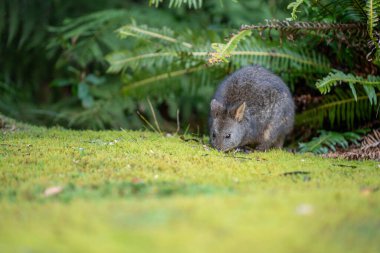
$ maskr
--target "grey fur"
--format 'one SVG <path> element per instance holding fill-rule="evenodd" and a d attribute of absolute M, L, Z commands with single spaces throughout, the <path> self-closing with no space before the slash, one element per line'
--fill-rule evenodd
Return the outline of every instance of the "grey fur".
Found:
<path fill-rule="evenodd" d="M 254 65 L 242 68 L 229 76 L 220 84 L 211 102 L 210 107 L 211 107 L 209 120 L 210 138 L 211 145 L 217 149 L 223 151 L 227 151 L 237 147 L 241 147 L 247 145 L 253 146 L 259 150 L 266 150 L 273 147 L 282 148 L 285 137 L 292 131 L 294 120 L 294 103 L 290 92 L 288 88 L 280 78 L 263 67 Z M 245 102 L 246 104 L 242 121 L 237 120 L 236 113 L 242 111 L 237 109 Z"/>

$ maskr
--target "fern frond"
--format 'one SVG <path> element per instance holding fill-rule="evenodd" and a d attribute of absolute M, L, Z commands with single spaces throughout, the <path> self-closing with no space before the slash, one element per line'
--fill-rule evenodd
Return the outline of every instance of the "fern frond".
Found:
<path fill-rule="evenodd" d="M 337 24 L 321 22 L 307 22 L 270 20 L 266 20 L 266 25 L 245 25 L 241 26 L 240 31 L 236 34 L 232 34 L 228 42 L 224 44 L 218 43 L 212 44 L 212 48 L 217 52 L 210 53 L 210 57 L 208 61 L 210 65 L 220 62 L 228 62 L 227 59 L 236 48 L 239 42 L 252 34 L 251 31 L 258 31 L 262 35 L 264 31 L 268 31 L 268 36 L 271 37 L 271 31 L 274 30 L 280 32 L 281 39 L 284 35 L 288 38 L 293 38 L 297 35 L 303 34 L 301 35 L 307 34 L 324 36 L 335 37 L 343 41 L 356 40 L 360 40 L 360 44 L 367 35 L 366 26 L 362 23 L 337 23 Z M 349 41 L 354 45 L 353 41 Z"/>
<path fill-rule="evenodd" d="M 103 24 L 112 22 L 116 20 L 122 19 L 128 16 L 127 11 L 123 10 L 105 10 L 101 11 L 82 16 L 78 18 L 70 20 L 70 19 L 65 20 L 64 25 L 57 27 L 49 27 L 49 31 L 61 35 L 63 39 L 69 39 L 80 36 L 85 36 L 93 32 L 98 31 L 99 27 Z"/>
<path fill-rule="evenodd" d="M 312 108 L 296 115 L 296 125 L 306 125 L 318 127 L 323 127 L 324 123 L 328 122 L 331 127 L 336 126 L 340 127 L 343 126 L 350 129 L 354 127 L 354 122 L 359 123 L 374 118 L 373 114 L 377 109 L 368 99 L 367 94 L 359 93 L 356 99 L 348 92 L 337 91 L 337 93 L 333 95 L 325 95 L 321 105 Z M 377 100 L 380 98 L 380 93 L 376 93 Z"/>
<path fill-rule="evenodd" d="M 161 82 L 164 80 L 189 74 L 204 69 L 204 67 L 202 66 L 196 66 L 194 67 L 189 68 L 185 68 L 178 70 L 172 71 L 165 73 L 149 77 L 148 78 L 127 84 L 122 90 L 125 94 L 126 94 L 132 90 L 144 86 L 154 83 Z"/>
<path fill-rule="evenodd" d="M 255 64 L 259 64 L 256 62 L 260 62 L 259 58 L 267 58 L 269 62 L 274 59 L 278 59 L 284 63 L 281 67 L 281 69 L 285 69 L 292 63 L 294 63 L 305 66 L 321 68 L 327 70 L 329 69 L 329 63 L 322 58 L 321 62 L 317 62 L 321 59 L 313 60 L 315 59 L 310 58 L 303 52 L 299 54 L 289 50 L 284 49 L 286 50 L 271 51 L 263 49 L 257 48 L 253 48 L 252 50 L 240 51 L 235 51 L 231 53 L 231 56 L 245 56 L 250 57 L 254 59 L 252 62 Z M 275 68 L 282 64 L 273 64 Z M 261 64 L 259 65 L 269 65 L 267 64 Z"/>
<path fill-rule="evenodd" d="M 170 0 L 169 4 L 169 8 L 173 7 L 177 8 L 182 6 L 183 5 L 187 4 L 188 8 L 192 8 L 197 9 L 202 7 L 203 1 L 204 0 Z M 149 0 L 149 4 L 152 6 L 158 7 L 163 1 L 164 0 Z"/>
<path fill-rule="evenodd" d="M 247 41 L 238 46 L 237 50 L 231 53 L 232 61 L 233 65 L 237 68 L 247 65 L 258 64 L 266 67 L 276 72 L 286 71 L 293 68 L 293 73 L 304 75 L 311 72 L 328 73 L 331 68 L 328 59 L 322 55 L 315 52 L 304 52 L 285 47 L 280 48 L 274 47 L 267 47 L 251 41 Z M 164 68 L 178 61 L 185 62 L 189 64 L 204 63 L 209 53 L 205 51 L 176 51 L 173 49 L 170 51 L 146 51 L 139 52 L 123 51 L 115 52 L 107 56 L 106 59 L 110 64 L 108 72 L 113 73 L 121 72 L 129 67 L 135 69 L 140 69 L 145 66 L 154 66 L 157 68 Z"/>
<path fill-rule="evenodd" d="M 174 37 L 174 32 L 171 30 L 165 27 L 161 29 L 150 28 L 150 27 L 144 25 L 138 26 L 134 24 L 130 24 L 132 25 L 127 25 L 120 28 L 117 31 L 121 38 L 125 38 L 131 36 L 143 38 L 145 38 L 149 40 L 152 39 L 157 39 L 162 41 L 167 42 L 178 44 L 187 48 L 191 48 L 194 46 L 190 43 L 186 42 Z"/>
<path fill-rule="evenodd" d="M 380 1 L 378 0 L 367 0 L 366 7 L 365 5 L 365 9 L 367 16 L 367 23 L 368 33 L 371 39 L 373 40 L 374 36 L 373 37 L 374 28 L 377 26 L 379 19 L 378 13 L 380 9 Z"/>
<path fill-rule="evenodd" d="M 297 19 L 297 12 L 299 12 L 298 9 L 302 3 L 303 4 L 306 1 L 304 0 L 296 0 L 295 2 L 291 2 L 287 7 L 287 9 L 292 9 L 291 16 L 291 20 L 293 20 L 293 21 Z"/>
<path fill-rule="evenodd" d="M 365 131 L 346 132 L 344 133 L 334 132 L 321 130 L 319 136 L 313 138 L 310 142 L 304 143 L 299 143 L 299 150 L 301 153 L 310 152 L 317 154 L 327 154 L 330 150 L 335 152 L 337 145 L 344 149 L 348 147 L 350 143 L 359 144 L 359 140 L 361 139 L 363 134 L 365 134 Z"/>
<path fill-rule="evenodd" d="M 332 87 L 344 83 L 348 83 L 355 98 L 357 100 L 356 90 L 354 85 L 360 84 L 364 88 L 371 103 L 377 104 L 377 98 L 375 88 L 380 90 L 380 76 L 373 76 L 369 75 L 366 80 L 365 78 L 359 76 L 355 76 L 352 74 L 346 74 L 338 70 L 334 70 L 334 71 L 324 78 L 320 80 L 316 83 L 316 87 L 317 87 L 323 95 L 330 92 Z"/>
<path fill-rule="evenodd" d="M 366 45 L 368 35 L 366 27 L 366 24 L 358 22 L 354 23 L 336 23 L 314 22 L 289 21 L 285 20 L 281 21 L 277 20 L 266 20 L 266 24 L 262 25 L 245 25 L 241 26 L 240 30 L 243 31 L 247 30 L 256 31 L 263 37 L 266 30 L 268 38 L 272 38 L 272 31 L 277 31 L 279 34 L 279 39 L 285 38 L 289 40 L 294 40 L 298 36 L 318 36 L 330 41 L 334 39 L 352 46 Z"/>
<path fill-rule="evenodd" d="M 12 0 L 2 0 L 0 4 L 0 38 L 4 49 L 17 45 L 18 49 L 31 49 L 40 46 L 46 38 L 46 28 L 49 22 L 50 16 L 48 13 L 51 8 L 51 3 L 41 0 L 28 1 Z M 46 13 L 46 15 L 41 15 L 41 13 Z"/>
<path fill-rule="evenodd" d="M 109 67 L 107 71 L 109 73 L 118 73 L 124 71 L 127 67 L 137 68 L 141 68 L 144 64 L 144 63 L 152 65 L 152 64 L 159 65 L 165 61 L 172 62 L 174 57 L 178 57 L 176 52 L 160 52 L 144 53 L 137 55 L 133 55 L 128 51 L 122 51 L 120 52 L 115 52 L 110 54 L 106 56 L 106 60 L 110 63 Z"/>
<path fill-rule="evenodd" d="M 0 4 L 0 39 L 2 39 L 2 35 L 5 29 L 6 29 L 6 24 L 5 26 L 6 21 L 6 17 L 7 9 L 6 3 L 5 1 L 1 1 Z"/>
<path fill-rule="evenodd" d="M 340 20 L 343 22 L 351 22 L 366 21 L 366 14 L 364 10 L 366 0 L 320 0 L 316 1 L 308 0 L 311 2 L 311 6 L 318 8 L 318 10 L 315 14 L 317 20 L 322 20 L 327 17 L 331 17 L 336 20 Z"/>
<path fill-rule="evenodd" d="M 340 32 L 348 32 L 358 34 L 366 34 L 366 28 L 365 24 L 361 23 L 337 23 L 315 22 L 288 21 L 286 20 L 281 21 L 279 20 L 265 20 L 267 24 L 263 25 L 243 25 L 240 30 L 255 30 L 262 31 L 271 29 L 285 32 L 289 32 L 296 33 L 302 31 L 308 32 L 323 33 L 325 34 L 333 31 Z"/>
<path fill-rule="evenodd" d="M 278 72 L 286 71 L 292 68 L 292 72 L 296 74 L 298 69 L 302 75 L 302 72 L 307 73 L 311 72 L 316 73 L 325 73 L 329 72 L 331 68 L 329 60 L 324 56 L 313 51 L 305 51 L 290 47 L 285 46 L 281 47 L 272 46 L 265 44 L 258 40 L 252 39 L 248 39 L 239 44 L 235 51 L 231 52 L 231 60 L 233 64 L 238 64 L 238 67 L 253 64 L 258 64 L 269 68 L 273 71 Z"/>
<path fill-rule="evenodd" d="M 218 43 L 214 43 L 210 46 L 217 52 L 210 53 L 211 58 L 208 59 L 208 63 L 212 65 L 213 64 L 220 62 L 228 62 L 227 58 L 231 55 L 232 51 L 236 48 L 239 42 L 240 41 L 247 37 L 251 35 L 251 31 L 247 30 L 243 30 L 235 34 L 233 34 L 230 39 L 226 44 Z"/>
<path fill-rule="evenodd" d="M 373 132 L 364 137 L 361 143 L 361 149 L 364 150 L 370 150 L 368 149 L 379 147 L 380 149 L 380 130 L 373 129 L 375 130 L 371 131 Z"/>
<path fill-rule="evenodd" d="M 352 4 L 353 8 L 357 10 L 357 11 L 361 13 L 364 18 L 367 18 L 367 15 L 365 11 L 365 3 L 364 5 L 363 1 L 359 0 L 352 0 L 352 3 L 351 0 L 349 4 Z"/>

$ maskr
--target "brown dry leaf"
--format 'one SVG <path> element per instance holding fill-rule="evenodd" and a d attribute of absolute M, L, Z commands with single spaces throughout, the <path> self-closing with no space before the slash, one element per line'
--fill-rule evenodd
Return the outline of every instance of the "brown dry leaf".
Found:
<path fill-rule="evenodd" d="M 379 190 L 379 187 L 365 187 L 361 189 L 360 192 L 362 196 L 367 197 L 374 193 L 375 192 Z"/>
<path fill-rule="evenodd" d="M 342 158 L 350 160 L 365 160 L 370 159 L 380 161 L 380 130 L 374 130 L 363 138 L 359 147 L 355 145 L 351 145 L 348 149 L 339 149 L 335 152 L 331 152 L 327 154 L 323 155 L 323 157 L 334 158 Z"/>
<path fill-rule="evenodd" d="M 372 192 L 372 190 L 368 188 L 365 188 L 361 190 L 361 194 L 366 197 L 370 195 Z"/>
<path fill-rule="evenodd" d="M 134 178 L 130 181 L 134 184 L 137 184 L 144 183 L 144 180 L 140 178 Z"/>

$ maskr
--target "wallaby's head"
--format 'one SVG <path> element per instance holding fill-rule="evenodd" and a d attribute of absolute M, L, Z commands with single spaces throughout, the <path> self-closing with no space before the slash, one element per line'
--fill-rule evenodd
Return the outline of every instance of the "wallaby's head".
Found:
<path fill-rule="evenodd" d="M 246 108 L 246 103 L 239 104 L 227 108 L 217 100 L 213 99 L 211 102 L 210 137 L 210 141 L 212 146 L 217 149 L 221 151 L 227 151 L 240 146 L 246 133 L 247 126 L 244 120 L 244 116 Z"/>

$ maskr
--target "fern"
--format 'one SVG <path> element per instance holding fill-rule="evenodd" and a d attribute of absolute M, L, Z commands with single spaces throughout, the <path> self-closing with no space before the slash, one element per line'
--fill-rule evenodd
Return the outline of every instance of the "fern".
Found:
<path fill-rule="evenodd" d="M 182 6 L 183 5 L 187 4 L 188 7 L 191 8 L 197 9 L 202 7 L 203 1 L 204 0 L 170 0 L 169 4 L 169 8 L 173 7 L 177 8 Z M 164 1 L 162 0 L 149 0 L 149 4 L 154 6 L 157 7 Z"/>
<path fill-rule="evenodd" d="M 100 25 L 111 22 L 116 19 L 126 18 L 125 17 L 128 13 L 124 10 L 105 10 L 85 15 L 75 19 L 66 19 L 63 25 L 58 27 L 50 27 L 49 31 L 56 33 L 61 34 L 63 39 L 69 39 L 77 36 L 81 36 L 92 35 L 91 31 L 92 32 L 98 31 Z"/>
<path fill-rule="evenodd" d="M 200 71 L 211 71 L 202 67 L 203 63 L 208 55 L 207 51 L 201 51 L 191 52 L 170 50 L 170 46 L 161 51 L 144 51 L 138 52 L 123 51 L 113 53 L 107 56 L 110 66 L 108 70 L 111 73 L 116 73 L 131 69 L 135 72 L 144 71 L 146 72 L 142 75 L 133 74 L 133 78 L 123 78 L 126 85 L 123 90 L 129 94 L 133 94 L 129 91 L 146 86 L 156 85 L 160 86 L 164 83 L 163 80 L 167 80 Z M 289 49 L 283 48 L 268 48 L 255 46 L 255 47 L 250 46 L 250 41 L 240 46 L 238 50 L 232 53 L 233 57 L 232 66 L 235 69 L 248 64 L 258 64 L 269 67 L 274 71 L 286 71 L 290 68 L 299 69 L 299 74 L 304 75 L 307 73 L 320 71 L 324 73 L 329 71 L 330 68 L 327 59 L 317 54 L 298 53 Z M 152 75 L 147 75 L 147 68 L 152 68 L 162 71 Z M 175 67 L 179 63 L 184 67 Z M 203 82 L 195 81 L 195 83 L 205 83 Z M 197 80 L 196 75 L 194 80 Z M 141 75 L 142 79 L 139 79 Z"/>
<path fill-rule="evenodd" d="M 346 5 L 352 6 L 357 12 L 361 14 L 362 18 L 368 18 L 366 13 L 365 10 L 365 1 L 361 0 L 353 0 L 351 1 L 345 1 L 349 4 Z M 347 8 L 346 6 L 345 8 Z"/>
<path fill-rule="evenodd" d="M 48 43 L 47 47 L 50 51 L 53 54 L 62 47 L 66 51 L 62 54 L 59 60 L 63 62 L 66 61 L 67 55 L 70 55 L 72 59 L 76 61 L 79 66 L 80 70 L 85 69 L 87 65 L 95 61 L 102 61 L 106 51 L 109 50 L 116 50 L 121 46 L 120 42 L 112 31 L 112 29 L 115 29 L 125 22 L 127 17 L 127 12 L 123 10 L 105 10 L 82 16 L 76 19 L 72 19 L 66 20 L 64 25 L 56 27 L 50 27 L 49 31 L 57 36 Z"/>
<path fill-rule="evenodd" d="M 331 151 L 335 152 L 337 146 L 338 146 L 344 149 L 348 148 L 349 144 L 352 143 L 359 146 L 359 141 L 366 132 L 365 130 L 358 130 L 354 132 L 346 132 L 342 133 L 322 130 L 318 132 L 321 134 L 317 137 L 314 137 L 310 142 L 304 143 L 299 143 L 299 152 L 303 153 L 307 152 L 311 152 L 317 154 L 325 154 Z"/>
<path fill-rule="evenodd" d="M 310 7 L 318 11 L 315 11 L 308 13 L 308 19 L 321 20 L 329 19 L 332 20 L 339 20 L 343 22 L 361 22 L 366 20 L 366 14 L 364 10 L 365 5 L 367 0 L 326 0 L 310 1 Z"/>
<path fill-rule="evenodd" d="M 106 58 L 110 65 L 107 71 L 110 73 L 117 73 L 122 72 L 129 67 L 136 69 L 140 69 L 146 64 L 152 65 L 152 61 L 157 67 L 162 66 L 168 61 L 174 61 L 173 57 L 177 57 L 177 52 L 141 52 L 139 55 L 138 52 L 131 53 L 130 51 L 117 51 L 119 52 L 114 52 L 106 56 Z"/>
<path fill-rule="evenodd" d="M 323 95 L 330 92 L 332 87 L 338 85 L 342 83 L 348 83 L 356 101 L 357 99 L 357 94 L 356 90 L 355 85 L 360 84 L 364 89 L 369 99 L 371 104 L 377 104 L 377 97 L 375 89 L 380 90 L 380 77 L 368 75 L 367 79 L 362 78 L 364 77 L 355 76 L 352 74 L 346 74 L 339 71 L 335 70 L 324 78 L 316 83 L 316 87 L 317 87 Z"/>
<path fill-rule="evenodd" d="M 32 66 L 43 66 L 46 61 L 42 55 L 45 51 L 44 44 L 48 36 L 47 28 L 50 16 L 48 14 L 52 4 L 46 1 L 40 0 L 21 1 L 23 0 L 2 0 L 0 3 L 0 51 L 1 58 L 0 63 L 0 80 L 15 81 L 14 85 L 22 86 L 25 82 L 29 84 L 25 87 L 29 90 L 38 82 L 40 77 L 46 75 L 46 67 L 37 68 Z M 41 12 L 46 13 L 47 15 L 41 15 Z M 34 71 L 29 70 L 34 69 Z"/>
<path fill-rule="evenodd" d="M 298 9 L 300 6 L 300 5 L 304 4 L 305 0 L 296 0 L 295 2 L 289 3 L 289 6 L 288 4 L 287 9 L 291 9 L 292 10 L 291 15 L 291 20 L 293 20 L 293 21 L 297 19 L 297 12 L 299 12 Z"/>
<path fill-rule="evenodd" d="M 134 89 L 154 83 L 162 82 L 166 80 L 166 79 L 175 78 L 188 74 L 198 71 L 202 70 L 204 66 L 196 66 L 189 68 L 185 68 L 173 71 L 168 71 L 168 72 L 149 77 L 145 79 L 139 80 L 135 82 L 132 82 L 127 85 L 123 88 L 123 92 L 128 94 L 128 92 Z"/>
<path fill-rule="evenodd" d="M 106 59 L 110 64 L 108 71 L 110 73 L 115 73 L 122 72 L 128 68 L 132 68 L 136 71 L 145 67 L 164 68 L 168 66 L 184 59 L 188 62 L 194 62 L 194 57 L 204 57 L 207 55 L 207 51 L 196 52 L 190 51 L 193 50 L 194 45 L 184 41 L 186 40 L 170 29 L 166 28 L 158 29 L 142 25 L 130 24 L 132 25 L 127 25 L 117 30 L 118 33 L 122 39 L 128 39 L 140 41 L 146 45 L 133 50 L 129 50 L 115 51 L 108 55 L 107 55 Z M 200 60 L 196 60 L 198 63 Z"/>
<path fill-rule="evenodd" d="M 380 1 L 378 0 L 367 0 L 366 7 L 365 5 L 365 9 L 367 16 L 367 21 L 368 33 L 371 39 L 374 40 L 374 36 L 373 34 L 374 30 L 378 23 L 379 19 L 378 13 L 380 9 Z"/>
<path fill-rule="evenodd" d="M 273 14 L 273 8 L 280 19 L 290 15 L 280 12 L 288 4 L 283 2 L 268 2 L 223 0 L 150 0 L 149 5 L 159 7 L 184 7 L 178 11 L 165 8 L 148 8 L 147 1 L 128 1 L 116 0 L 100 8 L 100 0 L 92 4 L 56 1 L 30 0 L 0 0 L 0 33 L 2 44 L 0 51 L 1 87 L 0 108 L 10 103 L 3 93 L 23 93 L 37 101 L 47 92 L 46 101 L 71 100 L 66 104 L 53 109 L 62 113 L 57 119 L 67 125 L 75 127 L 88 126 L 93 128 L 118 127 L 119 120 L 126 127 L 130 122 L 125 117 L 133 117 L 137 109 L 143 114 L 146 106 L 139 98 L 150 96 L 153 106 L 162 105 L 158 111 L 164 115 L 171 110 L 170 117 L 175 118 L 177 107 L 181 107 L 181 120 L 188 123 L 192 117 L 200 121 L 207 119 L 209 99 L 220 80 L 240 67 L 253 64 L 263 65 L 281 76 L 296 94 L 314 94 L 316 80 L 320 79 L 318 87 L 324 95 L 321 103 L 297 116 L 298 121 L 313 126 L 350 128 L 366 123 L 377 117 L 379 89 L 379 71 L 375 64 L 380 54 L 378 48 L 379 34 L 377 1 L 353 0 L 294 0 L 287 6 L 293 21 L 268 20 L 262 25 L 241 26 L 241 30 L 225 41 L 221 38 L 229 32 L 227 28 L 258 21 Z M 209 68 L 203 64 L 217 62 L 223 63 Z M 367 62 L 365 58 L 367 54 L 376 61 Z M 90 14 L 93 10 L 116 8 Z M 5 95 L 14 100 L 22 101 L 14 95 Z M 37 66 L 42 66 L 43 79 L 39 73 Z M 77 6 L 91 5 L 84 11 Z M 63 7 L 70 10 L 58 15 Z M 107 103 L 117 97 L 118 103 Z M 40 15 L 41 11 L 50 14 L 45 17 Z M 112 96 L 105 92 L 108 88 L 112 90 Z M 344 69 L 345 74 L 332 69 Z M 54 91 L 44 91 L 53 85 Z M 33 55 L 42 56 L 41 62 Z M 127 4 L 128 10 L 119 9 Z M 197 9 L 189 12 L 185 8 Z M 360 73 L 361 77 L 349 73 Z M 117 115 L 109 113 L 114 109 Z M 35 93 L 29 92 L 32 86 Z M 35 81 L 28 81 L 36 76 Z"/>
<path fill-rule="evenodd" d="M 258 40 L 252 39 L 247 39 L 238 45 L 235 52 L 234 50 L 231 54 L 231 60 L 234 65 L 238 63 L 238 67 L 253 64 L 259 64 L 271 69 L 272 71 L 279 72 L 287 71 L 291 69 L 294 76 L 298 75 L 303 76 L 307 73 L 313 72 L 314 73 L 327 73 L 331 68 L 329 60 L 324 56 L 313 51 L 304 51 L 296 48 L 283 45 L 283 47 L 278 47 L 269 43 L 264 43 Z"/>
<path fill-rule="evenodd" d="M 361 23 L 339 23 L 335 24 L 322 22 L 303 22 L 270 20 L 266 20 L 266 25 L 243 25 L 238 33 L 232 34 L 228 42 L 224 44 L 216 43 L 212 44 L 212 48 L 217 52 L 210 53 L 210 57 L 208 61 L 211 65 L 222 61 L 228 63 L 227 59 L 237 47 L 239 42 L 248 36 L 252 35 L 252 31 L 258 31 L 262 37 L 264 31 L 268 31 L 268 37 L 270 37 L 273 30 L 280 32 L 280 36 L 279 40 L 281 41 L 284 36 L 294 39 L 297 35 L 303 35 L 307 34 L 312 35 L 316 35 L 334 37 L 341 41 L 352 44 L 364 44 L 363 40 L 366 36 L 366 26 Z M 354 40 L 358 40 L 358 42 L 353 42 Z"/>
<path fill-rule="evenodd" d="M 365 150 L 370 150 L 373 148 L 380 148 L 380 130 L 378 130 L 374 129 L 371 133 L 364 137 L 361 143 L 361 150 L 367 151 Z"/>
<path fill-rule="evenodd" d="M 130 36 L 134 36 L 142 38 L 153 39 L 155 39 L 171 43 L 176 43 L 188 48 L 192 48 L 194 46 L 190 43 L 182 41 L 178 38 L 174 38 L 173 35 L 173 31 L 165 27 L 161 29 L 150 28 L 144 25 L 142 26 L 138 26 L 135 24 L 131 24 L 133 25 L 127 25 L 123 27 L 122 27 L 117 31 L 121 38 L 125 39 L 126 38 Z"/>
<path fill-rule="evenodd" d="M 238 46 L 237 50 L 231 53 L 232 62 L 237 68 L 241 66 L 252 64 L 257 64 L 265 66 L 277 72 L 282 71 L 286 71 L 290 68 L 295 70 L 300 70 L 299 74 L 303 75 L 309 72 L 316 72 L 327 73 L 330 69 L 330 64 L 326 57 L 314 52 L 298 52 L 294 49 L 283 47 L 284 48 L 267 47 L 255 41 L 247 41 Z M 204 62 L 209 55 L 207 51 L 178 51 L 174 48 L 169 47 L 163 50 L 155 51 L 148 51 L 142 50 L 141 52 L 137 50 L 135 52 L 127 51 L 114 52 L 106 57 L 110 65 L 108 72 L 115 73 L 121 72 L 130 67 L 134 69 L 140 69 L 144 66 L 153 66 L 160 68 L 164 67 L 179 61 L 191 63 Z"/>
<path fill-rule="evenodd" d="M 310 22 L 290 21 L 270 20 L 266 20 L 266 25 L 243 25 L 241 28 L 242 31 L 247 30 L 254 30 L 262 32 L 266 30 L 276 30 L 282 32 L 287 35 L 295 35 L 301 32 L 306 33 L 317 35 L 320 34 L 328 34 L 336 37 L 341 36 L 343 32 L 348 36 L 353 35 L 353 39 L 357 34 L 366 35 L 366 26 L 361 23 L 337 23 L 315 22 Z"/>
<path fill-rule="evenodd" d="M 215 63 L 223 61 L 224 62 L 228 62 L 227 58 L 231 55 L 232 51 L 237 47 L 238 43 L 246 37 L 251 35 L 251 31 L 247 30 L 243 30 L 231 36 L 230 40 L 225 44 L 219 43 L 214 43 L 210 46 L 217 52 L 210 53 L 210 58 L 208 59 L 208 63 L 211 64 L 215 64 Z"/>
<path fill-rule="evenodd" d="M 336 126 L 351 129 L 355 126 L 354 123 L 359 124 L 357 123 L 365 122 L 374 118 L 373 114 L 378 110 L 377 107 L 373 106 L 368 99 L 367 94 L 359 93 L 356 99 L 352 97 L 350 92 L 345 92 L 337 89 L 334 95 L 326 95 L 324 96 L 321 104 L 316 106 L 301 113 L 296 116 L 296 125 L 308 125 L 309 127 L 313 126 L 318 128 L 323 127 L 325 122 L 328 122 L 331 127 Z M 380 97 L 380 93 L 376 93 L 377 99 Z"/>

